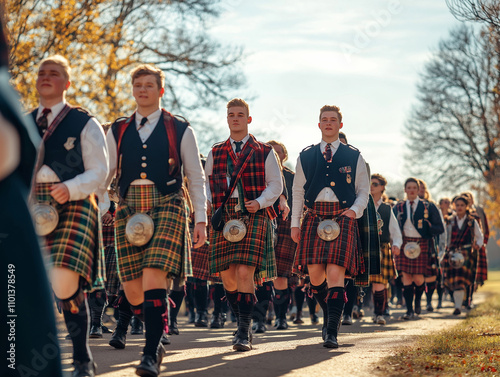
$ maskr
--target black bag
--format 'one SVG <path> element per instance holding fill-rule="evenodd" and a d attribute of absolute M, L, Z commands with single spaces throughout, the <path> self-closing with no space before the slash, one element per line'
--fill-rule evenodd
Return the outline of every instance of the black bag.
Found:
<path fill-rule="evenodd" d="M 224 202 L 215 212 L 212 216 L 211 219 L 212 228 L 217 231 L 222 231 L 224 227 L 225 224 L 223 220 Z"/>

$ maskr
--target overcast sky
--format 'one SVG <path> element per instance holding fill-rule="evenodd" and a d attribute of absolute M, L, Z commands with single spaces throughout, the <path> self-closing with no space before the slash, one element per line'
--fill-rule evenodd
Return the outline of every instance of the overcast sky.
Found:
<path fill-rule="evenodd" d="M 249 131 L 259 136 L 263 129 L 274 132 L 275 137 L 286 145 L 290 156 L 290 166 L 294 167 L 299 153 L 305 146 L 320 142 L 320 132 L 317 126 L 320 107 L 326 104 L 339 105 L 343 114 L 344 131 L 347 135 L 349 143 L 359 148 L 373 172 L 381 173 L 389 179 L 403 181 L 409 174 L 404 165 L 405 141 L 402 127 L 409 118 L 411 106 L 416 103 L 416 85 L 425 63 L 437 47 L 439 40 L 447 37 L 450 29 L 459 24 L 450 13 L 444 0 L 423 0 L 416 2 L 389 0 L 328 1 L 324 0 L 255 0 L 251 1 L 227 0 L 221 17 L 211 25 L 211 34 L 223 44 L 244 46 L 247 57 L 243 66 L 249 86 L 240 92 L 242 96 L 252 93 L 256 98 L 250 102 L 250 112 L 254 119 Z M 221 124 L 225 123 L 223 107 L 220 114 Z"/>

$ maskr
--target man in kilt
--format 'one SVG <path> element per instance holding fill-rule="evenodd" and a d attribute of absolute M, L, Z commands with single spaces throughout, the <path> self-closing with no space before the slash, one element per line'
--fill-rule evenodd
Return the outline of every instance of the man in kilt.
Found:
<path fill-rule="evenodd" d="M 234 183 L 224 208 L 223 217 L 224 222 L 242 218 L 246 223 L 246 235 L 239 242 L 230 242 L 224 236 L 223 232 L 212 228 L 210 236 L 210 274 L 220 273 L 226 293 L 226 297 L 238 321 L 238 329 L 233 340 L 233 348 L 238 351 L 247 351 L 252 349 L 250 334 L 250 324 L 255 301 L 254 274 L 257 281 L 268 280 L 276 277 L 276 268 L 274 256 L 271 220 L 277 216 L 272 206 L 283 190 L 281 173 L 277 160 L 271 146 L 256 140 L 254 136 L 248 133 L 248 126 L 252 121 L 247 103 L 241 99 L 233 99 L 227 103 L 227 120 L 231 136 L 224 142 L 215 145 L 208 156 L 205 171 L 207 178 L 207 196 L 211 202 L 213 214 L 220 208 L 230 186 L 230 182 Z"/>
<path fill-rule="evenodd" d="M 195 209 L 194 248 L 202 246 L 206 240 L 206 198 L 204 190 L 204 177 L 194 132 L 187 122 L 179 119 L 160 107 L 160 100 L 164 93 L 164 73 L 158 68 L 148 65 L 140 65 L 131 72 L 133 94 L 138 108 L 131 116 L 116 120 L 107 136 L 110 153 L 110 172 L 108 183 L 117 174 L 117 191 L 120 198 L 115 221 L 117 258 L 119 274 L 126 296 L 132 307 L 134 314 L 144 321 L 146 329 L 146 342 L 140 364 L 135 371 L 139 376 L 158 376 L 163 354 L 163 348 L 160 343 L 164 329 L 164 321 L 166 309 L 167 278 L 178 277 L 182 279 L 191 272 L 190 249 L 191 243 L 188 225 L 189 212 L 183 186 L 181 167 L 189 182 L 189 191 Z M 148 213 L 154 224 L 154 232 L 151 239 L 141 246 L 132 245 L 126 235 L 127 222 L 134 213 Z"/>
<path fill-rule="evenodd" d="M 402 236 L 395 216 L 390 205 L 384 202 L 382 197 L 387 183 L 386 178 L 379 174 L 372 174 L 370 192 L 373 198 L 378 214 L 380 215 L 379 232 L 381 248 L 381 274 L 377 275 L 371 275 L 370 280 L 372 287 L 374 307 L 374 316 L 373 321 L 378 324 L 385 325 L 387 320 L 383 316 L 388 303 L 388 284 L 391 279 L 397 278 L 393 256 L 399 255 L 402 242 Z"/>
<path fill-rule="evenodd" d="M 467 289 L 472 289 L 475 281 L 474 266 L 477 259 L 477 255 L 483 244 L 483 235 L 479 226 L 473 215 L 468 212 L 469 201 L 467 197 L 463 196 L 459 196 L 453 200 L 455 207 L 456 214 L 451 216 L 447 227 L 448 241 L 448 248 L 443 260 L 444 270 L 444 285 L 452 292 L 455 306 L 454 315 L 460 315 L 462 306 Z M 452 253 L 459 252 L 464 256 L 464 262 L 462 266 L 454 265 Z"/>
<path fill-rule="evenodd" d="M 338 348 L 337 334 L 345 302 L 344 277 L 348 274 L 353 277 L 365 271 L 365 267 L 359 238 L 357 218 L 361 218 L 368 203 L 369 193 L 369 183 L 365 161 L 358 150 L 339 141 L 339 130 L 343 127 L 342 116 L 339 107 L 326 105 L 320 111 L 318 127 L 321 131 L 322 139 L 320 143 L 306 148 L 299 154 L 293 186 L 292 228 L 291 237 L 298 245 L 295 264 L 302 268 L 306 266 L 310 277 L 311 289 L 322 308 L 325 316 L 322 333 L 325 348 Z M 340 229 L 338 237 L 328 241 L 319 237 L 318 226 L 322 220 L 335 219 Z M 308 208 L 300 225 L 304 204 Z"/>
<path fill-rule="evenodd" d="M 416 178 L 410 177 L 405 182 L 404 187 L 407 199 L 398 203 L 393 209 L 403 236 L 402 251 L 408 243 L 408 250 L 419 248 L 421 253 L 408 254 L 410 258 L 403 251 L 395 257 L 397 271 L 402 273 L 403 293 L 408 311 L 401 318 L 405 320 L 413 319 L 421 313 L 421 298 L 425 288 L 425 276 L 436 276 L 436 271 L 438 267 L 438 262 L 434 242 L 434 237 L 439 235 L 445 231 L 442 219 L 438 209 L 434 203 L 418 198 L 419 183 Z"/>
<path fill-rule="evenodd" d="M 70 85 L 70 67 L 68 62 L 63 56 L 55 55 L 41 61 L 36 85 L 40 100 L 40 106 L 31 113 L 38 126 L 40 134 L 43 138 L 44 153 L 37 165 L 42 167 L 36 172 L 36 202 L 53 205 L 58 213 L 59 220 L 54 230 L 45 237 L 45 245 L 48 251 L 52 267 L 50 280 L 59 308 L 62 312 L 73 344 L 74 376 L 94 376 L 96 368 L 88 345 L 89 323 L 88 317 L 89 313 L 85 291 L 104 288 L 103 281 L 103 253 L 100 234 L 99 210 L 95 194 L 104 194 L 104 182 L 108 173 L 108 155 L 104 133 L 99 123 L 84 109 L 68 105 L 65 100 L 65 94 Z"/>

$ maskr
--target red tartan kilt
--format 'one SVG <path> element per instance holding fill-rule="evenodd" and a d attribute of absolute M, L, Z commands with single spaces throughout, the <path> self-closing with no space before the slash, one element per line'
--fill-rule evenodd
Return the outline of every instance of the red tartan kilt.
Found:
<path fill-rule="evenodd" d="M 206 244 L 201 247 L 196 249 L 194 248 L 191 250 L 193 277 L 198 279 L 205 280 L 209 280 L 209 267 L 208 260 L 209 246 L 210 245 Z"/>
<path fill-rule="evenodd" d="M 115 232 L 114 223 L 109 226 L 103 224 L 102 226 L 103 246 L 106 247 L 110 246 L 114 246 L 115 241 L 114 236 L 115 238 Z"/>
<path fill-rule="evenodd" d="M 289 277 L 291 276 L 297 245 L 291 238 L 291 221 L 288 219 L 284 221 L 280 215 L 277 219 L 277 243 L 275 247 L 275 252 L 277 272 L 277 277 Z"/>
<path fill-rule="evenodd" d="M 477 266 L 476 277 L 476 282 L 481 285 L 487 280 L 488 276 L 488 264 L 486 250 L 486 249 L 484 245 L 479 249 L 478 256 Z"/>
<path fill-rule="evenodd" d="M 403 237 L 403 242 L 400 254 L 395 259 L 396 265 L 398 272 L 404 272 L 410 274 L 421 274 L 427 276 L 437 276 L 438 271 L 436 258 L 431 257 L 430 251 L 432 251 L 435 255 L 435 250 L 430 250 L 431 246 L 432 239 L 415 238 L 407 237 Z M 404 253 L 404 246 L 410 242 L 418 242 L 422 251 L 417 259 L 408 259 Z"/>
<path fill-rule="evenodd" d="M 299 270 L 303 270 L 304 266 L 311 264 L 334 264 L 346 268 L 346 275 L 355 276 L 365 271 L 361 248 L 357 246 L 361 244 L 359 238 L 358 225 L 356 219 L 352 219 L 346 216 L 339 216 L 336 221 L 338 222 L 340 229 L 340 234 L 334 241 L 324 241 L 317 234 L 317 227 L 322 219 L 331 219 L 341 214 L 345 209 L 341 208 L 339 202 L 315 202 L 312 211 L 308 210 L 304 217 L 301 228 L 301 238 L 297 248 L 297 254 L 295 264 Z"/>

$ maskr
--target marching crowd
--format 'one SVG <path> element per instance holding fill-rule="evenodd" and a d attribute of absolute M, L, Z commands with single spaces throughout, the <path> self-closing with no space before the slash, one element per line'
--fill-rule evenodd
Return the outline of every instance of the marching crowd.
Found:
<path fill-rule="evenodd" d="M 224 328 L 228 312 L 238 327 L 231 342 L 235 351 L 251 351 L 253 334 L 266 332 L 271 305 L 276 317 L 274 325 L 279 330 L 287 330 L 290 313 L 295 324 L 304 324 L 303 307 L 307 302 L 311 324 L 321 324 L 323 347 L 338 348 L 339 328 L 363 314 L 362 306 L 369 296 L 373 306 L 373 322 L 384 326 L 389 319 L 389 301 L 407 306 L 401 320 L 413 320 L 422 313 L 422 295 L 426 292 L 426 312 L 433 312 L 432 297 L 437 289 L 439 308 L 445 294 L 450 294 L 455 306 L 454 315 L 471 306 L 474 290 L 487 279 L 486 245 L 489 233 L 487 219 L 469 191 L 434 203 L 423 180 L 409 177 L 404 184 L 405 200 L 389 199 L 385 192 L 387 181 L 381 174 L 372 174 L 360 151 L 346 141 L 340 107 L 327 105 L 319 109 L 318 143 L 304 148 L 297 159 L 294 172 L 284 165 L 288 157 L 286 147 L 278 141 L 260 142 L 248 131 L 252 120 L 248 104 L 240 98 L 227 102 L 228 139 L 213 146 L 207 157 L 200 156 L 194 132 L 186 120 L 160 107 L 164 90 L 164 73 L 152 65 L 142 65 L 131 71 L 131 87 L 137 110 L 103 126 L 85 109 L 67 104 L 64 96 L 71 83 L 69 61 L 58 55 L 44 59 L 39 66 L 36 88 L 40 105 L 29 114 L 43 143 L 38 153 L 25 147 L 32 136 L 26 131 L 25 119 L 2 112 L 2 127 L 16 129 L 21 161 L 31 161 L 10 169 L 25 180 L 13 184 L 29 188 L 29 172 L 35 170 L 30 204 L 37 231 L 50 264 L 49 281 L 58 309 L 63 314 L 73 346 L 73 376 L 95 376 L 96 368 L 89 346 L 89 337 L 103 337 L 102 313 L 108 304 L 116 307 L 117 324 L 108 344 L 123 350 L 130 324 L 134 333 L 145 331 L 145 346 L 135 373 L 140 376 L 158 376 L 168 335 L 180 333 L 176 318 L 184 298 L 194 327 Z M 49 304 L 45 304 L 47 322 L 53 322 Z M 42 286 L 40 295 L 49 299 L 48 287 Z M 209 297 L 213 302 L 213 312 L 208 316 Z M 324 318 L 318 319 L 317 304 Z M 60 372 L 52 371 L 46 375 L 58 376 Z"/>

